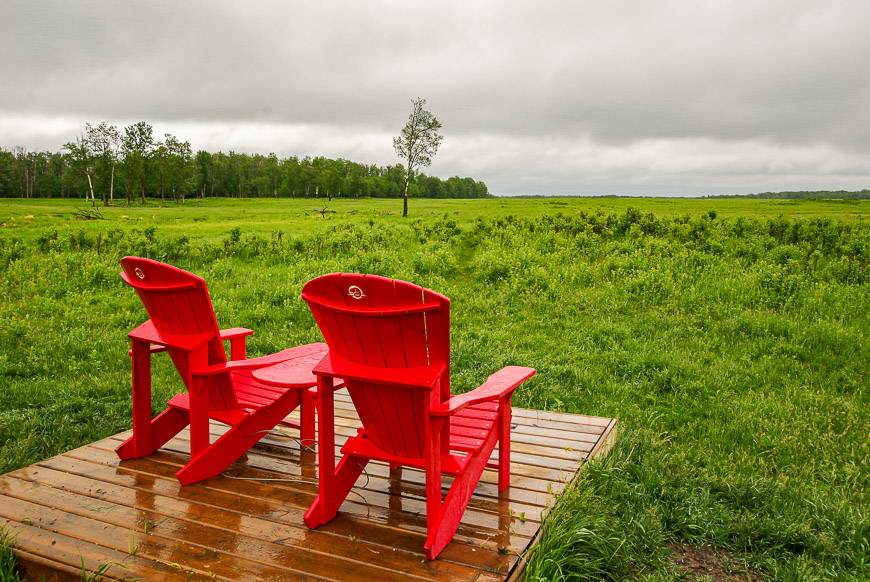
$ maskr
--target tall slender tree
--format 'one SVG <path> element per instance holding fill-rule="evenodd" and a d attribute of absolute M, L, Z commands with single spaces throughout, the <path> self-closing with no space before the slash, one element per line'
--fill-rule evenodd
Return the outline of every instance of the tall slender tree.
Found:
<path fill-rule="evenodd" d="M 63 145 L 66 151 L 72 167 L 86 175 L 92 204 L 95 205 L 95 200 L 93 182 L 93 175 L 94 163 L 93 165 L 94 156 L 91 148 L 89 142 L 83 134 L 74 141 Z M 87 200 L 87 191 L 85 197 Z"/>
<path fill-rule="evenodd" d="M 212 154 L 203 150 L 198 150 L 194 158 L 196 169 L 196 187 L 201 199 L 205 198 L 207 189 L 209 191 L 209 195 L 213 195 L 214 183 L 214 163 Z"/>
<path fill-rule="evenodd" d="M 22 146 L 16 146 L 13 150 L 14 155 L 18 162 L 17 166 L 19 170 L 21 178 L 21 194 L 22 198 L 32 198 L 32 189 L 34 177 L 33 158 L 28 152 L 26 147 Z"/>
<path fill-rule="evenodd" d="M 165 152 L 165 161 L 162 169 L 166 185 L 174 199 L 179 199 L 183 202 L 191 186 L 193 178 L 192 149 L 189 142 L 180 140 L 172 134 L 166 133 L 164 142 Z"/>
<path fill-rule="evenodd" d="M 86 123 L 86 138 L 95 158 L 96 166 L 102 176 L 101 184 L 105 186 L 105 182 L 108 181 L 108 191 L 102 190 L 103 205 L 110 205 L 113 201 L 115 171 L 121 150 L 122 140 L 117 127 L 101 121 L 96 127 Z"/>
<path fill-rule="evenodd" d="M 152 126 L 142 120 L 125 128 L 122 140 L 123 166 L 128 203 L 132 203 L 133 189 L 137 189 L 143 205 L 145 201 L 145 192 L 147 176 L 147 163 L 155 146 Z"/>
<path fill-rule="evenodd" d="M 444 138 L 438 131 L 443 126 L 432 113 L 425 109 L 426 100 L 418 97 L 412 101 L 412 107 L 408 121 L 401 131 L 400 135 L 394 138 L 393 143 L 395 151 L 405 165 L 405 172 L 403 192 L 403 217 L 408 217 L 408 194 L 410 182 L 416 168 L 430 165 Z"/>

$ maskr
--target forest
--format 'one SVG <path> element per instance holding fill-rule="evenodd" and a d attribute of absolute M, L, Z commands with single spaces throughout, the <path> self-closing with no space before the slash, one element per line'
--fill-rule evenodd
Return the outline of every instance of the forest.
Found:
<path fill-rule="evenodd" d="M 63 146 L 62 151 L 28 151 L 25 147 L 0 148 L 0 198 L 82 198 L 108 205 L 118 201 L 130 203 L 151 198 L 180 201 L 190 197 L 308 197 L 312 198 L 401 197 L 405 172 L 401 164 L 381 166 L 325 157 L 292 156 L 280 159 L 276 154 L 193 151 L 190 143 L 167 132 L 162 140 L 156 139 L 151 124 L 140 122 L 121 128 L 103 122 L 96 125 L 88 124 L 79 137 Z M 420 198 L 482 198 L 490 196 L 486 184 L 468 177 L 439 178 L 420 173 L 413 176 L 408 196 Z"/>

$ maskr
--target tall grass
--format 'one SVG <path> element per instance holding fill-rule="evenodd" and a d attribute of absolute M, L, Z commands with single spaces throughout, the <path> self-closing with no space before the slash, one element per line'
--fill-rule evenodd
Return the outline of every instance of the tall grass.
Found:
<path fill-rule="evenodd" d="M 19 574 L 16 560 L 12 549 L 14 541 L 14 537 L 9 532 L 0 527 L 0 582 L 20 582 L 22 579 Z"/>
<path fill-rule="evenodd" d="M 866 576 L 868 548 L 867 493 L 868 362 L 870 226 L 863 220 L 842 221 L 835 218 L 720 218 L 724 213 L 654 215 L 631 208 L 618 212 L 555 212 L 540 201 L 541 212 L 481 218 L 444 214 L 403 222 L 372 214 L 336 213 L 308 231 L 280 226 L 264 233 L 254 213 L 230 224 L 218 235 L 111 220 L 79 229 L 38 216 L 39 228 L 24 237 L 0 236 L 0 470 L 9 470 L 130 427 L 130 407 L 126 332 L 144 319 L 141 306 L 117 276 L 119 257 L 132 253 L 169 261 L 202 274 L 210 284 L 220 325 L 254 327 L 250 353 L 259 354 L 319 338 L 316 327 L 299 294 L 304 281 L 329 271 L 361 271 L 408 279 L 443 292 L 453 299 L 452 371 L 457 391 L 471 388 L 500 366 L 515 363 L 537 367 L 539 375 L 515 395 L 515 405 L 620 418 L 622 435 L 609 459 L 591 464 L 577 485 L 562 496 L 530 561 L 529 576 L 535 579 L 666 579 L 680 576 L 670 560 L 669 545 L 678 542 L 727 550 L 764 575 L 782 579 L 860 579 Z M 180 387 L 167 362 L 155 367 L 155 408 Z"/>

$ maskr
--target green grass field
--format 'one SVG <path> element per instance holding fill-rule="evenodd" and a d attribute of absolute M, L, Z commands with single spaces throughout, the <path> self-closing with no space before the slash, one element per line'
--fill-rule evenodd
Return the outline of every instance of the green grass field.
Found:
<path fill-rule="evenodd" d="M 129 428 L 130 404 L 126 333 L 145 318 L 136 296 L 117 278 L 119 257 L 132 253 L 169 261 L 207 278 L 221 325 L 253 327 L 249 353 L 259 354 L 320 338 L 299 290 L 312 277 L 331 271 L 368 272 L 410 280 L 444 293 L 453 299 L 453 373 L 457 391 L 471 388 L 501 366 L 512 363 L 536 367 L 540 373 L 514 397 L 517 406 L 617 417 L 622 435 L 609 459 L 590 465 L 577 486 L 563 495 L 529 568 L 530 578 L 685 580 L 688 574 L 674 562 L 675 548 L 690 547 L 714 557 L 726 574 L 788 580 L 868 579 L 868 460 L 870 351 L 866 342 L 870 323 L 870 201 L 820 201 L 709 199 L 499 199 L 456 201 L 411 200 L 411 218 L 402 220 L 399 200 L 282 200 L 192 201 L 182 205 L 108 208 L 100 220 L 81 220 L 73 216 L 81 201 L 0 201 L 0 473 Z M 155 406 L 181 386 L 163 358 L 156 367 Z"/>

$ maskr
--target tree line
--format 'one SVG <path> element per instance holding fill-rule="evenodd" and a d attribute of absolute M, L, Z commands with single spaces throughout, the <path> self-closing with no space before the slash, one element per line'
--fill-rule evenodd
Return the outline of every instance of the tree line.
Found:
<path fill-rule="evenodd" d="M 323 157 L 279 157 L 273 153 L 267 155 L 230 152 L 193 151 L 189 142 L 168 133 L 160 140 L 154 136 L 153 126 L 143 121 L 122 128 L 103 122 L 96 125 L 86 124 L 85 131 L 74 140 L 64 145 L 61 152 L 29 151 L 24 147 L 0 148 L 0 197 L 36 198 L 81 197 L 96 203 L 98 199 L 107 205 L 119 200 L 144 202 L 148 198 L 182 201 L 190 197 L 303 197 L 320 198 L 347 197 L 402 197 L 406 172 L 401 164 L 381 166 Z M 490 195 L 485 183 L 466 177 L 441 178 L 414 173 L 409 188 L 408 196 L 427 198 L 482 198 Z"/>
<path fill-rule="evenodd" d="M 709 195 L 702 198 L 749 198 L 772 199 L 796 199 L 819 200 L 856 199 L 870 199 L 870 190 L 865 189 L 856 191 L 847 191 L 843 190 L 835 191 L 794 191 L 768 192 L 745 194 Z"/>

